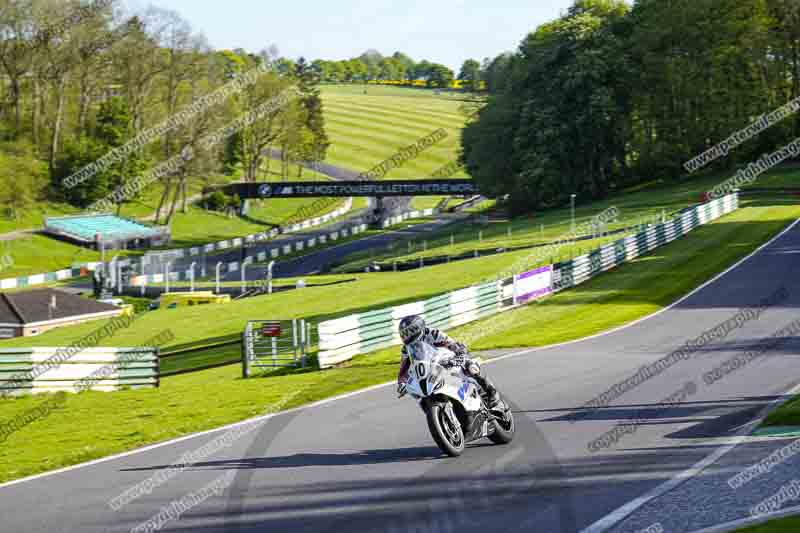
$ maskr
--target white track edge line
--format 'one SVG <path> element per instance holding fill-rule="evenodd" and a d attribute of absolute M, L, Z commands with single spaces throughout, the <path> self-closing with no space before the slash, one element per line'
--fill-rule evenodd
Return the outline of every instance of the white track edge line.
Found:
<path fill-rule="evenodd" d="M 677 474 L 667 481 L 657 486 L 646 493 L 630 501 L 584 529 L 579 533 L 602 533 L 618 524 L 647 503 L 667 493 L 685 482 L 690 480 L 743 442 L 750 438 L 750 427 L 754 427 L 761 422 L 770 411 L 785 400 L 779 398 L 769 403 L 755 419 L 743 427 L 740 435 L 733 439 L 733 441 L 719 448 L 714 452 L 685 470 Z M 784 394 L 794 396 L 800 393 L 800 384 L 798 384 Z"/>
<path fill-rule="evenodd" d="M 704 469 L 718 460 L 749 437 L 749 427 L 759 423 L 766 414 L 763 414 L 741 428 L 743 433 L 732 442 L 723 446 L 716 451 L 687 469 L 641 496 L 620 507 L 581 531 L 581 533 L 600 533 L 616 525 L 648 502 L 662 495 L 695 476 Z M 716 277 L 702 285 L 674 304 L 676 305 L 704 287 L 715 281 L 736 268 L 782 237 L 800 223 L 799 218 L 774 237 L 737 263 Z M 770 403 L 761 413 L 767 413 L 775 406 L 784 400 L 778 399 Z M 787 394 L 794 395 L 800 392 L 800 385 L 796 385 Z"/>
<path fill-rule="evenodd" d="M 253 422 L 317 407 L 336 401 L 348 398 L 387 386 L 396 383 L 391 381 L 369 387 L 288 410 L 248 419 L 224 426 L 188 435 L 86 462 L 26 477 L 0 484 L 0 489 L 94 465 L 133 455 L 240 426 Z M 758 248 L 726 270 L 698 287 L 672 304 L 656 312 L 608 331 L 597 334 L 584 338 L 552 345 L 523 350 L 488 360 L 486 363 L 510 358 L 546 349 L 564 346 L 596 338 L 622 330 L 654 317 L 666 311 L 679 304 L 697 292 L 733 270 L 771 244 L 793 228 L 800 220 L 798 219 L 769 241 Z"/>
<path fill-rule="evenodd" d="M 321 400 L 305 405 L 283 411 L 267 414 L 208 430 L 191 434 L 120 453 L 71 466 L 26 477 L 0 484 L 0 489 L 54 475 L 59 474 L 86 467 L 91 466 L 145 452 L 200 437 L 224 431 L 256 422 L 267 420 L 271 418 L 299 412 L 375 390 L 396 383 L 392 381 L 371 386 L 363 389 Z"/>

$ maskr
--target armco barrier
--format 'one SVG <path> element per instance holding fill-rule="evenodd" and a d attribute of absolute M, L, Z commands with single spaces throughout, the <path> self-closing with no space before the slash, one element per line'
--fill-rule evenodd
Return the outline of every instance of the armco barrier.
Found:
<path fill-rule="evenodd" d="M 570 288 L 586 281 L 599 273 L 604 272 L 647 253 L 688 233 L 697 227 L 712 221 L 726 214 L 738 209 L 738 194 L 732 194 L 696 207 L 687 209 L 665 223 L 649 226 L 646 230 L 606 245 L 587 254 L 553 265 L 553 290 L 558 291 Z"/>
<path fill-rule="evenodd" d="M 431 326 L 444 329 L 457 326 L 530 303 L 551 293 L 574 287 L 596 275 L 647 253 L 688 233 L 697 227 L 738 209 L 738 194 L 732 194 L 723 198 L 684 210 L 668 222 L 650 226 L 645 230 L 602 247 L 572 260 L 542 267 L 505 279 L 490 282 L 460 290 L 427 300 L 323 322 L 319 324 L 319 368 L 328 368 L 364 353 L 400 344 L 397 327 L 401 318 L 414 314 L 422 315 Z"/>
<path fill-rule="evenodd" d="M 159 360 L 157 348 L 88 348 L 83 350 L 57 365 L 44 371 L 44 364 L 53 357 L 63 354 L 66 348 L 11 348 L 0 350 L 0 393 L 15 395 L 63 391 L 78 392 L 83 390 L 112 391 L 125 387 L 136 388 L 151 388 L 159 386 Z"/>
<path fill-rule="evenodd" d="M 320 342 L 319 363 L 321 368 L 327 368 L 350 359 L 355 355 L 399 344 L 400 339 L 397 333 L 397 325 L 402 318 L 411 314 L 421 314 L 431 326 L 444 329 L 458 326 L 495 313 L 499 306 L 499 282 L 491 282 L 463 289 L 427 300 L 402 305 L 324 322 L 319 325 L 319 336 Z"/>
<path fill-rule="evenodd" d="M 410 211 L 384 219 L 381 223 L 382 228 L 384 229 L 402 222 L 409 219 L 431 216 L 439 212 L 439 210 L 431 208 L 419 211 Z"/>

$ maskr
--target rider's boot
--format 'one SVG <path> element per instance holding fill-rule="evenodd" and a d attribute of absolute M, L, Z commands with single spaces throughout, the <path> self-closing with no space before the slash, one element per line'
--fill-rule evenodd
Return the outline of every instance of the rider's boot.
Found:
<path fill-rule="evenodd" d="M 476 361 L 468 360 L 465 366 L 466 372 L 470 375 L 487 394 L 489 407 L 490 409 L 494 409 L 500 402 L 499 394 L 496 388 L 490 380 L 485 375 L 480 365 Z"/>
<path fill-rule="evenodd" d="M 500 402 L 500 396 L 498 391 L 491 381 L 486 377 L 482 375 L 474 377 L 475 381 L 480 385 L 487 394 L 488 398 L 488 404 L 490 409 L 495 408 Z"/>

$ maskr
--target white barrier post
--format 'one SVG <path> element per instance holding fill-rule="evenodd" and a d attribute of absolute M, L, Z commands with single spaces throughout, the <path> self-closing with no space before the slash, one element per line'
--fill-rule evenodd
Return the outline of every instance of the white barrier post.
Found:
<path fill-rule="evenodd" d="M 195 272 L 196 262 L 192 262 L 190 266 L 190 292 L 194 292 L 195 288 Z"/>
<path fill-rule="evenodd" d="M 169 293 L 169 280 L 170 274 L 171 262 L 167 262 L 165 265 L 165 293 Z"/>
<path fill-rule="evenodd" d="M 216 294 L 220 294 L 220 269 L 223 263 L 219 261 L 215 267 L 216 277 Z"/>

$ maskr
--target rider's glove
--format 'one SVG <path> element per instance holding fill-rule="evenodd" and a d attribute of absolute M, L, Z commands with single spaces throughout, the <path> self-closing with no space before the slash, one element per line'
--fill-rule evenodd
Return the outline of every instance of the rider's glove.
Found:
<path fill-rule="evenodd" d="M 462 366 L 466 363 L 466 358 L 465 353 L 461 352 L 462 353 L 455 353 L 453 357 L 450 360 L 452 365 L 455 366 Z"/>

